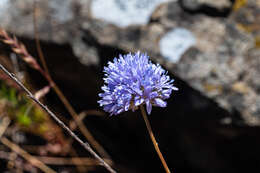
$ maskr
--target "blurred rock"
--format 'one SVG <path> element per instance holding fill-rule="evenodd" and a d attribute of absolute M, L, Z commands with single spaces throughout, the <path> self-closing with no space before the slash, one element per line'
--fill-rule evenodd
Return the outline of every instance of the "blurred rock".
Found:
<path fill-rule="evenodd" d="M 170 1 L 174 1 L 172 0 L 133 0 L 129 1 L 121 0 L 105 0 L 107 1 L 99 0 L 94 0 L 91 5 L 92 17 L 100 19 L 106 22 L 112 23 L 120 27 L 126 27 L 130 25 L 143 25 L 148 23 L 151 15 L 155 8 L 162 3 Z"/>
<path fill-rule="evenodd" d="M 171 31 L 168 32 L 161 38 L 159 43 L 161 54 L 170 61 L 174 63 L 177 63 L 180 59 L 184 52 L 188 51 L 186 50 L 188 49 L 195 44 L 196 40 L 190 31 L 187 30 L 183 28 L 176 28 Z"/>
<path fill-rule="evenodd" d="M 170 1 L 166 3 L 166 1 L 143 1 L 139 3 L 136 1 L 131 2 L 117 1 L 110 0 L 100 4 L 99 1 L 65 0 L 53 0 L 52 2 L 46 1 L 37 1 L 36 9 L 37 23 L 40 40 L 54 42 L 58 44 L 70 44 L 75 54 L 83 65 L 97 64 L 101 63 L 98 53 L 98 47 L 91 41 L 85 39 L 89 37 L 100 45 L 106 45 L 121 49 L 126 52 L 139 50 L 148 52 L 152 59 L 166 66 L 168 70 L 190 84 L 191 86 L 217 102 L 224 108 L 231 111 L 234 110 L 239 111 L 243 116 L 246 112 L 245 120 L 255 125 L 260 124 L 257 117 L 254 122 L 247 120 L 248 114 L 251 116 L 259 116 L 258 107 L 256 102 L 259 98 L 258 89 L 255 85 L 259 83 L 254 77 L 260 74 L 255 65 L 250 63 L 256 59 L 255 47 L 258 31 L 258 19 L 259 6 L 255 5 L 250 2 L 247 7 L 234 11 L 228 20 L 221 18 L 214 18 L 201 14 L 194 15 L 187 12 L 180 7 L 178 2 Z M 6 0 L 1 3 L 1 9 L 6 9 L 10 12 L 1 14 L 1 26 L 11 32 L 23 37 L 34 38 L 33 19 L 33 0 L 19 1 L 10 1 Z M 216 2 L 214 1 L 200 0 L 192 1 L 184 0 L 185 4 L 205 4 L 219 8 L 231 8 L 231 1 L 224 0 Z M 237 83 L 245 83 L 248 92 L 240 92 L 233 90 Z M 240 94 L 241 100 L 238 105 L 234 96 L 237 92 Z M 177 40 L 176 31 L 179 31 L 179 26 L 186 36 L 179 35 Z M 147 11 L 139 14 L 138 10 L 140 5 L 142 5 L 141 9 Z M 255 54 L 251 61 L 247 60 L 251 54 Z M 169 50 L 175 50 L 176 55 L 172 55 L 173 51 L 169 54 Z M 252 83 L 247 83 L 250 77 Z M 105 10 L 108 5 L 111 9 Z M 177 50 L 176 46 L 182 46 Z M 173 36 L 169 36 L 173 31 Z M 168 39 L 167 43 L 163 40 Z M 149 24 L 149 15 L 151 21 Z"/>

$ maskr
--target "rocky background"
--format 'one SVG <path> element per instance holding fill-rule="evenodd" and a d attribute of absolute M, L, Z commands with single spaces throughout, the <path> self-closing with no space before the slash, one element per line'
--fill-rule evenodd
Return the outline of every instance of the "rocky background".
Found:
<path fill-rule="evenodd" d="M 39 38 L 48 67 L 52 76 L 78 112 L 93 109 L 100 109 L 97 104 L 98 94 L 102 85 L 102 68 L 110 60 L 122 53 L 141 51 L 148 53 L 154 62 L 162 64 L 176 80 L 176 85 L 180 90 L 169 99 L 167 109 L 155 108 L 149 118 L 161 149 L 171 169 L 175 172 L 222 173 L 260 171 L 260 131 L 259 127 L 260 123 L 260 0 L 133 0 L 129 1 L 121 0 L 40 0 L 36 1 L 30 0 L 17 1 L 13 0 L 0 0 L 0 26 L 9 32 L 14 34 L 24 43 L 31 54 L 38 58 L 35 43 L 33 15 L 36 14 L 36 22 Z M 96 138 L 111 156 L 115 164 L 115 168 L 120 172 L 164 172 L 162 168 L 151 143 L 139 111 L 124 113 L 118 116 L 88 117 L 83 121 Z M 46 103 L 53 109 L 60 113 L 67 114 L 62 105 L 52 90 L 46 97 Z M 35 70 L 27 68 L 28 75 L 35 88 L 41 88 L 46 83 Z M 0 53 L 6 57 L 10 57 L 10 52 L 5 46 L 0 44 Z"/>

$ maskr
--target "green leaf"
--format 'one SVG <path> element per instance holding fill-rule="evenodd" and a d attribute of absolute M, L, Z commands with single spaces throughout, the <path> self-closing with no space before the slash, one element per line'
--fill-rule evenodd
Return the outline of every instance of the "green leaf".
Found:
<path fill-rule="evenodd" d="M 19 124 L 26 126 L 30 126 L 32 122 L 32 121 L 28 115 L 24 114 L 18 114 L 18 115 L 17 119 Z"/>

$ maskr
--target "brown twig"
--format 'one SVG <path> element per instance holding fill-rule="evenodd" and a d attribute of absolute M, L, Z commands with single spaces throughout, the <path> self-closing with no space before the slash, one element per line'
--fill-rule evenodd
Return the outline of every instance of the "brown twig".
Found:
<path fill-rule="evenodd" d="M 86 157 L 73 157 L 69 158 L 65 157 L 57 157 L 39 156 L 33 155 L 33 157 L 42 162 L 45 164 L 50 165 L 71 165 L 88 166 L 99 166 L 99 162 L 96 160 L 92 158 Z M 8 157 L 13 153 L 11 152 L 0 151 L 0 158 L 4 159 L 8 159 Z M 105 160 L 108 162 L 109 162 L 109 160 Z"/>
<path fill-rule="evenodd" d="M 39 90 L 34 94 L 35 98 L 38 98 L 36 99 L 40 100 L 40 98 L 44 97 L 49 91 L 50 90 L 50 86 L 48 85 Z"/>
<path fill-rule="evenodd" d="M 153 143 L 155 149 L 162 163 L 164 168 L 167 173 L 170 173 L 170 171 L 164 158 L 158 146 L 158 143 L 157 143 L 153 133 L 152 130 L 151 126 L 147 117 L 145 109 L 144 108 L 142 104 L 140 107 L 142 116 L 143 116 L 145 123 L 151 139 Z"/>
<path fill-rule="evenodd" d="M 14 52 L 21 57 L 22 57 L 22 59 L 34 69 L 40 72 L 48 81 L 50 80 L 49 78 L 39 65 L 35 59 L 29 54 L 25 46 L 21 43 L 19 43 L 16 37 L 11 38 L 7 33 L 5 30 L 0 28 L 0 38 L 2 42 L 10 46 L 13 51 Z"/>
<path fill-rule="evenodd" d="M 25 151 L 17 145 L 7 139 L 8 138 L 3 137 L 0 139 L 3 144 L 15 152 L 20 155 L 25 159 L 28 161 L 33 165 L 37 167 L 43 171 L 43 172 L 50 173 L 55 173 L 57 172 L 53 170 L 37 159 Z"/>
<path fill-rule="evenodd" d="M 13 151 L 12 152 L 8 152 L 0 151 L 0 158 L 2 159 L 6 159 L 8 161 L 7 164 L 8 169 L 12 168 L 16 168 L 16 173 L 23 173 L 23 172 L 25 169 L 26 171 L 25 166 L 24 164 L 20 164 L 22 163 L 18 160 L 17 159 L 18 154 Z M 28 172 L 28 169 L 27 170 Z"/>
<path fill-rule="evenodd" d="M 78 161 L 72 160 L 72 164 L 74 164 L 75 165 L 77 170 L 78 170 L 79 173 L 84 173 L 89 171 L 89 167 L 86 167 L 79 164 L 77 163 L 82 163 L 83 164 L 84 163 L 83 160 L 76 160 Z M 74 156 L 78 157 L 78 153 L 76 152 L 75 148 L 71 147 L 70 150 L 70 154 L 73 158 L 73 156 L 76 157 Z"/>
<path fill-rule="evenodd" d="M 104 116 L 104 112 L 103 112 L 96 110 L 86 110 L 88 111 L 84 111 L 80 113 L 77 117 L 76 121 L 83 121 L 88 115 L 103 116 Z M 70 121 L 69 126 L 73 131 L 75 129 L 77 124 L 76 123 L 74 120 L 72 121 Z"/>
<path fill-rule="evenodd" d="M 41 47 L 38 34 L 37 21 L 37 10 L 36 8 L 37 4 L 36 0 L 34 0 L 33 7 L 33 18 L 34 32 L 36 47 L 40 60 L 43 66 L 44 70 L 48 75 L 50 74 L 45 60 L 42 49 L 41 48 Z"/>
<path fill-rule="evenodd" d="M 36 158 L 32 156 L 17 145 L 7 139 L 8 138 L 2 137 L 2 136 L 9 125 L 10 123 L 10 119 L 8 117 L 4 117 L 2 120 L 1 125 L 0 136 L 0 140 L 2 143 L 13 151 L 20 155 L 27 160 L 33 165 L 37 167 L 43 171 L 43 172 L 50 173 L 56 173 L 56 172 L 37 159 Z"/>
<path fill-rule="evenodd" d="M 44 105 L 38 100 L 37 100 L 31 92 L 17 79 L 14 75 L 9 72 L 0 64 L 0 69 L 2 70 L 14 81 L 24 90 L 30 99 L 31 99 L 37 104 L 47 113 L 65 130 L 78 142 L 88 151 L 89 151 L 91 155 L 97 159 L 100 163 L 102 165 L 110 172 L 113 173 L 115 173 L 115 169 L 114 171 L 102 158 L 100 158 L 90 146 L 87 142 L 84 143 L 81 139 L 64 124 L 48 107 Z"/>
<path fill-rule="evenodd" d="M 70 158 L 58 157 L 52 157 L 40 156 L 35 157 L 40 160 L 44 163 L 50 165 L 70 165 L 87 166 L 99 166 L 99 162 L 96 160 L 91 158 L 85 157 L 74 157 Z M 109 162 L 109 160 L 105 160 L 108 162 Z"/>
<path fill-rule="evenodd" d="M 0 139 L 2 136 L 6 130 L 10 123 L 10 119 L 7 117 L 3 117 L 1 121 L 2 121 L 0 127 Z"/>
<path fill-rule="evenodd" d="M 90 132 L 82 122 L 83 121 L 77 121 L 78 116 L 76 112 L 64 95 L 60 89 L 53 80 L 49 74 L 43 70 L 37 62 L 28 52 L 25 46 L 21 43 L 20 44 L 16 38 L 17 37 L 12 38 L 8 35 L 6 31 L 0 28 L 0 40 L 9 45 L 16 54 L 17 54 L 34 69 L 39 71 L 46 79 L 54 90 L 70 114 L 82 133 L 89 142 L 96 150 L 99 154 L 106 158 L 111 160 L 111 158 L 107 152 L 104 149 L 95 139 Z M 42 56 L 43 60 L 44 62 L 44 56 L 43 58 Z"/>

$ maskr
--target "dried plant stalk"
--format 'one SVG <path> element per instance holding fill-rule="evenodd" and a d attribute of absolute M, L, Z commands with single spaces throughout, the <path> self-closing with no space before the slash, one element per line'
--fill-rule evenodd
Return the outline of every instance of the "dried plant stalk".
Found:
<path fill-rule="evenodd" d="M 50 168 L 42 162 L 31 155 L 25 151 L 17 145 L 14 143 L 13 143 L 6 138 L 4 137 L 3 136 L 0 140 L 3 144 L 15 152 L 20 155 L 29 162 L 36 167 L 37 167 L 43 171 L 43 172 L 48 173 L 56 173 L 56 171 L 54 171 L 54 170 Z"/>
<path fill-rule="evenodd" d="M 65 130 L 66 130 L 69 135 L 78 142 L 95 158 L 99 161 L 101 165 L 105 167 L 109 172 L 113 173 L 117 172 L 111 168 L 102 158 L 98 156 L 95 152 L 86 141 L 85 144 L 80 138 L 63 123 L 48 107 L 43 104 L 37 99 L 34 96 L 16 77 L 5 69 L 0 63 L 0 69 L 10 77 L 13 81 L 17 83 L 28 96 L 31 100 L 32 100 L 38 105 L 48 114 Z"/>
<path fill-rule="evenodd" d="M 32 155 L 33 157 L 42 162 L 45 164 L 50 165 L 69 165 L 76 166 L 74 165 L 87 166 L 99 166 L 99 162 L 96 160 L 92 158 L 86 157 L 68 157 L 70 158 L 64 157 L 60 157 L 44 156 Z M 13 152 L 0 151 L 0 158 L 3 159 L 9 159 L 9 157 L 12 153 Z M 105 160 L 108 162 L 109 162 L 109 160 Z"/>
<path fill-rule="evenodd" d="M 11 38 L 5 30 L 0 28 L 0 40 L 4 43 L 10 46 L 15 53 L 17 54 L 27 63 L 34 69 L 39 71 L 46 79 L 49 83 L 49 84 L 54 90 L 68 111 L 79 128 L 79 129 L 89 142 L 96 150 L 96 151 L 104 157 L 111 160 L 110 156 L 109 155 L 104 149 L 95 139 L 90 132 L 82 122 L 83 121 L 77 121 L 78 117 L 77 113 L 76 112 L 54 81 L 52 79 L 48 72 L 45 72 L 37 62 L 28 52 L 26 48 L 22 43 L 18 42 L 17 38 L 15 37 Z M 47 67 L 48 66 L 44 67 L 47 68 Z"/>
<path fill-rule="evenodd" d="M 43 171 L 43 172 L 50 173 L 56 173 L 56 172 L 40 161 L 34 157 L 32 156 L 17 145 L 14 143 L 8 140 L 7 138 L 3 137 L 2 136 L 9 125 L 10 123 L 10 119 L 7 117 L 3 117 L 0 126 L 0 140 L 2 143 L 13 151 L 20 155 L 29 162 L 33 165 L 37 167 Z"/>
<path fill-rule="evenodd" d="M 11 38 L 4 29 L 0 29 L 0 38 L 2 41 L 4 43 L 10 46 L 15 53 L 19 55 L 19 56 L 23 58 L 23 60 L 27 63 L 33 68 L 39 71 L 46 77 L 44 72 L 37 62 L 28 52 L 25 46 L 21 43 L 19 43 L 16 37 Z"/>

